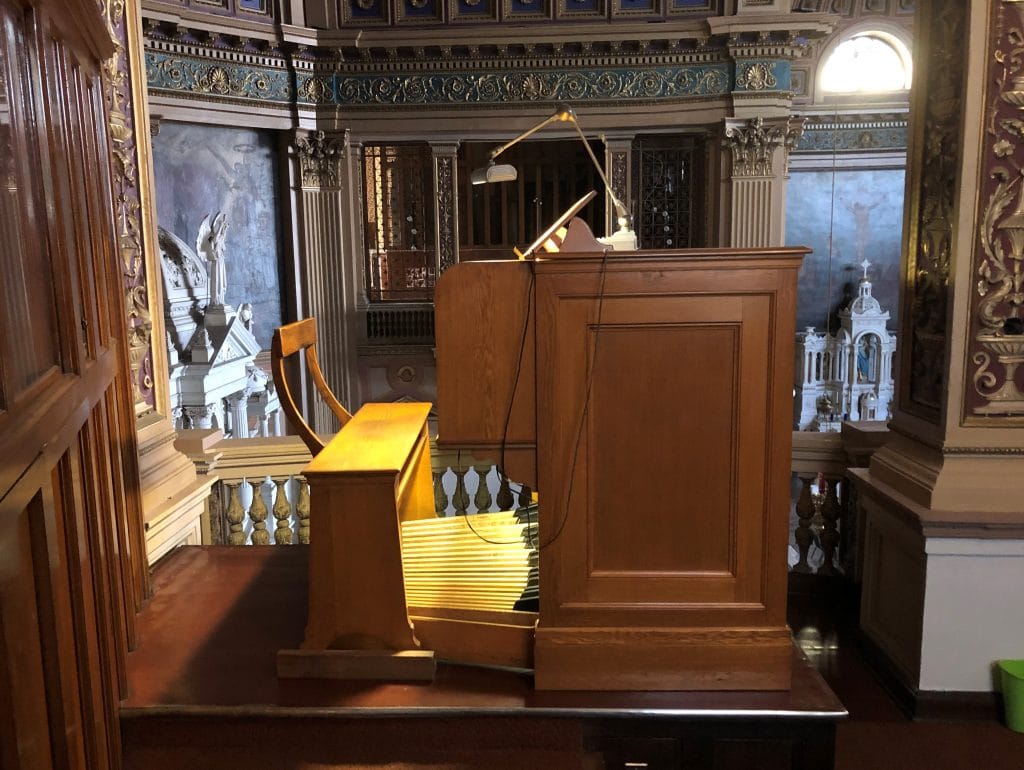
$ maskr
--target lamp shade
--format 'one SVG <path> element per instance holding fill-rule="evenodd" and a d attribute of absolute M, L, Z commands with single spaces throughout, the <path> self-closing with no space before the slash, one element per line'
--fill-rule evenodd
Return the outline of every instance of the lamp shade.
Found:
<path fill-rule="evenodd" d="M 487 166 L 478 168 L 471 172 L 471 181 L 474 185 L 478 184 L 495 183 L 513 181 L 517 180 L 517 171 L 514 166 L 506 164 L 496 165 L 492 163 Z"/>

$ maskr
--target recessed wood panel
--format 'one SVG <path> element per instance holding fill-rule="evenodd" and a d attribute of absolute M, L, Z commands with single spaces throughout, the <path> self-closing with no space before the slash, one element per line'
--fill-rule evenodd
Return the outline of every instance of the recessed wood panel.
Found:
<path fill-rule="evenodd" d="M 734 436 L 730 428 L 735 407 L 738 342 L 738 325 L 683 324 L 660 326 L 630 325 L 592 328 L 590 344 L 595 356 L 589 419 L 591 440 L 589 470 L 591 495 L 590 572 L 595 573 L 732 573 L 735 560 L 733 471 L 734 465 Z"/>

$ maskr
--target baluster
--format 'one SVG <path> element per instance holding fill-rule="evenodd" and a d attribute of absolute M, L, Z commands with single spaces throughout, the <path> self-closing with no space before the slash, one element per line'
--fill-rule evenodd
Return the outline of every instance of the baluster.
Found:
<path fill-rule="evenodd" d="M 297 480 L 299 487 L 298 499 L 296 505 L 296 513 L 299 521 L 298 538 L 299 543 L 305 544 L 309 544 L 310 530 L 309 526 L 310 518 L 310 502 L 308 482 L 301 478 Z"/>
<path fill-rule="evenodd" d="M 493 466 L 489 464 L 473 466 L 479 480 L 478 486 L 474 498 L 474 502 L 477 508 L 478 512 L 490 512 L 492 503 L 492 496 L 488 488 L 487 481 L 487 476 Z"/>
<path fill-rule="evenodd" d="M 211 538 L 212 544 L 217 545 L 221 545 L 225 544 L 225 531 L 227 523 L 224 514 L 224 502 L 223 497 L 225 492 L 223 483 L 218 481 L 211 487 L 211 493 L 208 499 L 208 506 L 210 522 Z"/>
<path fill-rule="evenodd" d="M 799 551 L 798 563 L 793 566 L 792 571 L 800 573 L 808 573 L 812 571 L 808 561 L 809 550 L 813 539 L 811 524 L 815 511 L 811 490 L 811 477 L 799 476 L 802 486 L 795 507 L 799 521 L 794 534 Z"/>
<path fill-rule="evenodd" d="M 273 508 L 273 513 L 277 523 L 274 533 L 275 543 L 279 545 L 291 544 L 293 535 L 290 525 L 291 507 L 286 495 L 286 486 L 288 479 L 275 481 L 277 489 L 276 496 Z"/>
<path fill-rule="evenodd" d="M 496 498 L 497 505 L 499 510 L 504 511 L 511 510 L 514 504 L 514 500 L 507 476 L 503 473 L 499 473 L 500 481 L 499 487 Z"/>
<path fill-rule="evenodd" d="M 532 491 L 529 486 L 522 484 L 517 497 L 518 508 L 524 508 L 532 504 Z"/>
<path fill-rule="evenodd" d="M 452 495 L 452 503 L 455 509 L 456 515 L 465 515 L 467 511 L 470 501 L 468 493 L 465 486 L 465 475 L 468 469 L 458 469 L 452 468 L 456 478 L 456 485 Z"/>
<path fill-rule="evenodd" d="M 240 497 L 240 483 L 228 484 L 230 497 L 228 506 L 225 515 L 229 525 L 228 541 L 230 545 L 244 545 L 245 539 L 242 524 L 244 520 L 245 514 Z"/>
<path fill-rule="evenodd" d="M 446 515 L 448 499 L 443 486 L 443 471 L 432 471 L 435 512 L 442 516 Z"/>
<path fill-rule="evenodd" d="M 261 493 L 264 482 L 262 480 L 258 482 L 249 482 L 253 489 L 253 497 L 249 512 L 249 516 L 253 523 L 253 529 L 251 535 L 251 541 L 253 545 L 269 545 L 269 533 L 266 528 L 266 523 L 269 513 Z"/>
<path fill-rule="evenodd" d="M 857 493 L 856 485 L 848 478 L 843 478 L 843 494 L 840 504 L 841 513 L 840 520 L 839 564 L 844 574 L 858 582 L 859 580 L 858 528 Z"/>
<path fill-rule="evenodd" d="M 818 575 L 835 575 L 839 572 L 834 565 L 834 560 L 839 543 L 840 537 L 837 526 L 840 513 L 840 509 L 837 494 L 838 480 L 823 479 L 826 489 L 822 509 L 823 529 L 820 536 L 821 545 L 824 555 L 824 561 L 817 571 Z"/>

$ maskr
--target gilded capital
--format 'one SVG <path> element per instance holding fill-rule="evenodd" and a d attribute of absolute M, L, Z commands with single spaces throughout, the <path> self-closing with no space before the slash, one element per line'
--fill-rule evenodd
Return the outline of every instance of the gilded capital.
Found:
<path fill-rule="evenodd" d="M 767 126 L 763 117 L 758 116 L 741 123 L 727 126 L 725 133 L 725 145 L 732 153 L 732 173 L 734 177 L 763 177 L 772 176 L 774 172 L 773 159 L 776 149 L 782 147 L 784 151 L 784 165 L 781 173 L 787 173 L 789 153 L 803 132 L 803 119 L 787 118 Z"/>

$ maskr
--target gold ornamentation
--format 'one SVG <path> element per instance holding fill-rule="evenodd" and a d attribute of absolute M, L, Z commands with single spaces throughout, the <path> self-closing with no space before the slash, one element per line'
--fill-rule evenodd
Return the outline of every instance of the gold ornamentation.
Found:
<path fill-rule="evenodd" d="M 125 0 L 105 0 L 103 7 L 108 29 L 115 43 L 115 54 L 102 65 L 108 114 L 108 128 L 111 141 L 111 161 L 115 211 L 119 224 L 118 234 L 126 301 L 126 318 L 130 368 L 136 414 L 147 413 L 154 405 L 152 362 L 152 319 L 148 302 L 145 265 L 141 233 L 142 227 L 136 140 L 132 109 L 131 85 L 127 45 L 129 32 L 125 17 Z"/>
<path fill-rule="evenodd" d="M 736 86 L 743 89 L 756 91 L 769 89 L 773 89 L 777 84 L 777 80 L 766 63 L 759 62 L 748 65 L 741 76 L 737 77 L 736 82 Z"/>
<path fill-rule="evenodd" d="M 784 164 L 783 173 L 788 172 L 788 156 L 803 130 L 803 121 L 787 119 L 783 122 L 766 127 L 762 116 L 757 116 L 741 126 L 731 126 L 726 129 L 726 146 L 731 150 L 733 163 L 733 177 L 758 177 L 771 176 L 773 172 L 773 157 L 775 150 L 782 146 L 784 150 Z"/>

